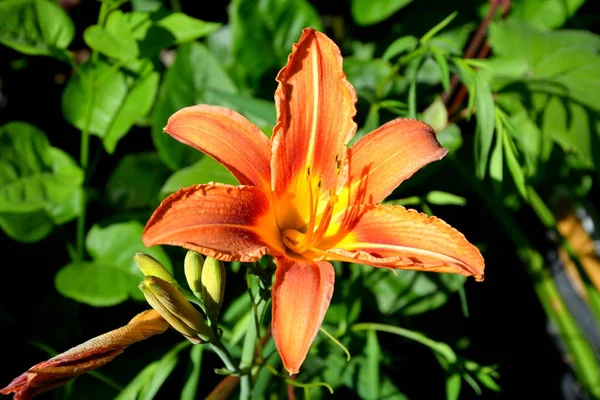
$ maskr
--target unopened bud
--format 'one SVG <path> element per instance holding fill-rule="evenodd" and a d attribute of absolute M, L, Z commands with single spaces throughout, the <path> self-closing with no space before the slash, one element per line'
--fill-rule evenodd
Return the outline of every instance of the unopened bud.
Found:
<path fill-rule="evenodd" d="M 187 338 L 194 343 L 199 343 L 198 338 L 209 342 L 214 340 L 214 331 L 208 326 L 201 313 L 196 309 L 192 305 L 174 285 L 155 276 L 148 276 L 139 286 L 149 304 L 175 329 Z"/>
<path fill-rule="evenodd" d="M 224 266 L 222 262 L 211 257 L 207 257 L 202 270 L 202 298 L 207 312 L 212 320 L 216 320 L 223 302 L 226 279 L 226 275 Z"/>
<path fill-rule="evenodd" d="M 202 269 L 204 262 L 204 258 L 199 254 L 191 250 L 187 252 L 184 262 L 184 270 L 186 279 L 190 288 L 196 297 L 200 299 L 202 298 Z"/>
<path fill-rule="evenodd" d="M 134 260 L 142 272 L 146 276 L 155 276 L 165 281 L 170 282 L 175 282 L 175 280 L 168 270 L 157 260 L 153 257 L 145 253 L 141 252 L 137 252 L 134 257 Z"/>

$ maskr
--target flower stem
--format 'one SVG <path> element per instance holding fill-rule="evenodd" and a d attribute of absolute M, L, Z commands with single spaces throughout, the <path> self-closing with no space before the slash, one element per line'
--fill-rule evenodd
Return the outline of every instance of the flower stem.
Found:
<path fill-rule="evenodd" d="M 223 344 L 220 339 L 213 342 L 209 342 L 209 345 L 211 348 L 219 357 L 223 362 L 228 370 L 235 373 L 239 372 L 238 368 L 237 368 L 233 359 L 229 352 Z"/>

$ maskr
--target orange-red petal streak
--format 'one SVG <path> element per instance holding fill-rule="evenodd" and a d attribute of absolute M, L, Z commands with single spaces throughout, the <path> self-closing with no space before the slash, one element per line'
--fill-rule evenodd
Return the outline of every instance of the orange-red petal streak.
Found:
<path fill-rule="evenodd" d="M 221 260 L 228 261 L 236 260 L 246 262 L 255 261 L 265 254 L 279 255 L 283 248 L 268 194 L 256 187 L 248 186 L 232 186 L 220 184 L 205 184 L 181 189 L 164 200 L 147 223 L 143 236 L 143 240 L 146 246 L 165 244 L 184 247 Z"/>
<path fill-rule="evenodd" d="M 258 186 L 264 189 L 270 189 L 271 179 L 270 171 L 271 143 L 264 133 L 256 126 L 241 115 L 224 107 L 205 105 L 197 105 L 182 109 L 171 116 L 164 130 L 180 142 L 191 146 L 211 156 L 231 171 L 241 184 Z"/>
<path fill-rule="evenodd" d="M 484 261 L 478 249 L 465 239 L 464 235 L 440 219 L 399 206 L 363 205 L 349 209 L 338 235 L 328 238 L 322 245 L 327 246 L 330 258 L 356 262 L 370 265 L 404 269 L 412 269 L 439 272 L 450 272 L 474 276 L 476 280 L 484 280 Z"/>
<path fill-rule="evenodd" d="M 294 262 L 284 259 L 278 259 L 272 295 L 272 332 L 275 343 L 286 369 L 292 374 L 298 372 L 320 327 L 333 293 L 335 272 L 331 264 L 327 262 L 318 262 L 311 264 Z"/>
<path fill-rule="evenodd" d="M 286 66 L 279 73 L 277 77 L 279 84 L 275 94 L 278 119 L 273 133 L 272 186 L 276 192 L 308 193 L 308 189 L 305 185 L 308 169 L 315 180 L 314 185 L 319 181 L 326 192 L 337 187 L 339 173 L 343 173 L 343 169 L 346 157 L 346 145 L 356 131 L 356 125 L 353 120 L 355 114 L 356 93 L 345 77 L 342 67 L 342 59 L 339 48 L 325 35 L 308 27 L 303 32 L 299 42 L 294 45 Z"/>
<path fill-rule="evenodd" d="M 366 135 L 351 147 L 348 153 L 349 163 L 349 176 L 347 185 L 339 200 L 339 206 L 344 207 L 368 203 L 374 204 L 379 203 L 387 196 L 402 182 L 407 179 L 426 164 L 443 158 L 448 150 L 441 147 L 432 128 L 422 122 L 412 119 L 396 119 L 385 124 L 379 128 Z"/>

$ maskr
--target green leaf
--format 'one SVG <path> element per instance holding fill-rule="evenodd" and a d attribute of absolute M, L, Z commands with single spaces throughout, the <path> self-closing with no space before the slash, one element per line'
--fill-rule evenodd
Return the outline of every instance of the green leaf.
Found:
<path fill-rule="evenodd" d="M 212 158 L 204 155 L 199 161 L 174 173 L 169 177 L 160 190 L 160 199 L 164 198 L 170 194 L 182 188 L 198 184 L 213 182 L 217 182 L 226 184 L 237 185 L 238 183 L 231 173 L 223 166 Z"/>
<path fill-rule="evenodd" d="M 365 285 L 375 297 L 379 312 L 385 315 L 391 315 L 398 312 L 404 315 L 413 315 L 436 309 L 447 302 L 449 294 L 458 290 L 465 283 L 465 277 L 453 274 L 442 274 L 436 275 L 420 274 L 415 271 L 399 271 L 395 274 L 384 270 L 375 270 L 370 273 L 365 281 Z"/>
<path fill-rule="evenodd" d="M 508 133 L 506 129 L 503 129 L 501 133 L 502 136 L 504 152 L 506 160 L 506 164 L 512 176 L 514 182 L 519 192 L 524 199 L 528 198 L 526 183 L 523 171 L 517 156 L 517 151 L 514 143 L 511 137 Z"/>
<path fill-rule="evenodd" d="M 388 62 L 380 59 L 370 60 L 364 60 L 351 57 L 344 58 L 344 68 L 347 78 L 354 87 L 360 97 L 364 97 L 371 103 L 376 102 L 380 99 L 386 98 L 390 93 L 393 88 L 393 85 L 397 83 L 398 78 L 388 80 L 384 87 L 380 89 L 380 85 L 393 71 L 392 65 Z"/>
<path fill-rule="evenodd" d="M 60 269 L 55 277 L 55 288 L 64 296 L 89 305 L 99 307 L 113 306 L 127 300 L 131 284 L 131 277 L 127 272 L 116 266 L 108 264 L 81 262 L 83 263 L 72 263 Z"/>
<path fill-rule="evenodd" d="M 386 19 L 412 2 L 412 0 L 352 0 L 351 9 L 352 17 L 357 24 L 363 26 L 376 24 Z"/>
<path fill-rule="evenodd" d="M 70 264 L 62 268 L 57 274 L 55 280 L 55 285 L 58 291 L 65 296 L 93 306 L 111 306 L 125 301 L 129 296 L 139 300 L 143 300 L 143 294 L 138 290 L 138 285 L 144 276 L 133 260 L 134 253 L 141 251 L 149 254 L 157 259 L 172 273 L 172 265 L 165 252 L 159 247 L 146 248 L 143 244 L 141 239 L 143 227 L 137 220 L 123 223 L 117 223 L 104 227 L 95 224 L 90 230 L 86 238 L 86 247 L 89 254 L 93 258 L 93 262 L 75 264 Z"/>
<path fill-rule="evenodd" d="M 544 29 L 554 29 L 563 26 L 576 12 L 585 2 L 585 0 L 518 0 L 511 3 L 511 18 L 517 19 L 527 23 L 537 28 Z"/>
<path fill-rule="evenodd" d="M 37 211 L 29 213 L 0 213 L 0 228 L 11 238 L 17 241 L 25 243 L 32 243 L 43 239 L 51 233 L 54 227 L 52 219 L 43 211 Z"/>
<path fill-rule="evenodd" d="M 430 191 L 425 198 L 428 203 L 438 205 L 455 205 L 462 206 L 466 205 L 466 199 L 463 197 L 455 195 L 451 193 L 440 191 Z"/>
<path fill-rule="evenodd" d="M 434 37 L 450 23 L 458 15 L 458 11 L 455 11 L 452 13 L 439 23 L 437 24 L 426 33 L 420 39 L 421 43 L 426 43 Z"/>
<path fill-rule="evenodd" d="M 132 381 L 113 399 L 116 400 L 138 400 L 139 394 L 144 387 L 152 378 L 158 366 L 159 362 L 160 361 L 156 361 L 149 364 L 140 371 Z"/>
<path fill-rule="evenodd" d="M 106 185 L 106 192 L 109 203 L 114 207 L 122 209 L 153 208 L 158 205 L 158 195 L 164 182 L 168 179 L 169 172 L 155 152 L 129 154 L 122 158 L 110 177 Z"/>
<path fill-rule="evenodd" d="M 453 372 L 449 372 L 446 378 L 446 400 L 458 400 L 460 394 L 462 382 L 461 375 L 457 370 Z"/>
<path fill-rule="evenodd" d="M 278 70 L 285 65 L 293 44 L 298 41 L 302 28 L 311 27 L 323 31 L 323 26 L 319 14 L 307 0 L 263 0 L 233 0 L 228 8 L 235 63 L 242 69 L 242 74 L 251 87 L 258 89 L 261 77 L 269 70 Z"/>
<path fill-rule="evenodd" d="M 388 61 L 392 58 L 405 52 L 409 52 L 415 49 L 418 44 L 418 39 L 412 35 L 408 35 L 399 38 L 394 41 L 390 45 L 385 51 L 382 57 L 384 60 Z"/>
<path fill-rule="evenodd" d="M 61 150 L 50 145 L 44 133 L 32 125 L 22 122 L 12 122 L 0 127 L 0 213 L 22 213 L 31 212 L 53 207 L 69 200 L 80 187 L 83 181 L 83 173 L 70 156 Z"/>
<path fill-rule="evenodd" d="M 457 151 L 462 145 L 462 134 L 460 129 L 455 123 L 451 123 L 443 130 L 437 134 L 437 138 L 441 145 L 449 150 L 450 153 Z"/>
<path fill-rule="evenodd" d="M 160 157 L 167 166 L 174 171 L 190 165 L 199 159 L 201 154 L 198 150 L 178 142 L 162 131 L 170 116 L 177 111 L 185 107 L 201 103 L 208 103 L 207 99 L 215 99 L 211 92 L 227 93 L 234 94 L 237 90 L 232 80 L 223 69 L 219 62 L 205 46 L 198 43 L 192 43 L 181 46 L 177 49 L 175 61 L 165 75 L 153 116 L 152 138 Z"/>
<path fill-rule="evenodd" d="M 139 54 L 138 45 L 133 35 L 124 13 L 118 10 L 114 10 L 109 16 L 104 27 L 97 25 L 92 25 L 85 30 L 83 37 L 85 42 L 90 48 L 95 50 L 110 57 L 122 60 L 133 60 L 137 58 Z"/>
<path fill-rule="evenodd" d="M 204 347 L 200 345 L 196 345 L 192 347 L 190 354 L 190 361 L 191 367 L 189 370 L 189 375 L 183 387 L 180 399 L 183 400 L 195 400 L 198 386 L 199 385 L 202 362 L 202 358 L 203 352 Z"/>
<path fill-rule="evenodd" d="M 369 399 L 379 399 L 380 379 L 380 369 L 379 367 L 381 355 L 381 351 L 377 337 L 377 333 L 373 330 L 367 332 L 366 346 L 365 349 L 366 361 L 362 366 L 359 375 L 359 382 L 362 380 L 363 384 L 359 386 L 358 391 L 362 398 Z"/>
<path fill-rule="evenodd" d="M 101 61 L 94 64 L 89 63 L 81 66 L 78 72 L 69 81 L 63 94 L 62 103 L 63 112 L 67 120 L 76 127 L 81 130 L 89 129 L 91 133 L 102 138 L 104 146 L 110 154 L 114 151 L 117 143 L 129 130 L 138 119 L 146 115 L 152 105 L 158 85 L 159 75 L 153 69 L 151 62 L 147 60 L 138 60 L 127 65 L 127 70 L 121 70 Z M 92 107 L 90 115 L 87 110 Z"/>
<path fill-rule="evenodd" d="M 431 51 L 434 58 L 440 70 L 442 82 L 443 87 L 445 92 L 449 92 L 450 88 L 450 76 L 449 67 L 445 56 L 440 48 L 431 45 Z"/>
<path fill-rule="evenodd" d="M 63 60 L 70 60 L 70 54 L 66 49 L 73 39 L 75 31 L 73 23 L 69 17 L 59 5 L 52 1 L 44 0 L 2 0 L 0 4 L 0 42 L 20 52 L 30 55 L 41 55 L 54 56 Z"/>
<path fill-rule="evenodd" d="M 440 132 L 447 126 L 448 122 L 448 112 L 443 102 L 439 96 L 438 96 L 430 106 L 423 111 L 422 120 L 428 124 L 433 128 L 435 132 Z"/>
<path fill-rule="evenodd" d="M 221 25 L 220 23 L 208 22 L 194 18 L 180 12 L 175 12 L 159 20 L 156 24 L 156 26 L 163 28 L 172 34 L 175 39 L 174 43 L 178 45 L 198 39 L 207 35 L 217 30 Z"/>
<path fill-rule="evenodd" d="M 172 373 L 178 362 L 178 353 L 185 348 L 191 345 L 191 342 L 186 341 L 178 344 L 160 359 L 151 378 L 147 380 L 145 385 L 139 395 L 139 400 L 150 400 L 154 399 L 159 390 L 171 373 Z"/>

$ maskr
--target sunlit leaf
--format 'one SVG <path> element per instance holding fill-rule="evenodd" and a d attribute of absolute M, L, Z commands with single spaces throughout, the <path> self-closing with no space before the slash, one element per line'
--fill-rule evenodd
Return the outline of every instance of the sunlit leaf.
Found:
<path fill-rule="evenodd" d="M 123 12 L 116 10 L 110 14 L 104 27 L 97 25 L 92 25 L 85 30 L 83 36 L 86 43 L 91 48 L 110 57 L 122 60 L 133 60 L 137 58 L 139 54 L 138 46 L 136 41 L 128 24 Z"/>
<path fill-rule="evenodd" d="M 102 138 L 105 147 L 108 152 L 114 152 L 117 143 L 130 129 L 137 120 L 146 115 L 152 105 L 158 84 L 159 74 L 154 71 L 151 63 L 146 60 L 132 63 L 128 65 L 128 74 L 103 62 L 89 63 L 81 66 L 77 74 L 72 77 L 63 93 L 62 104 L 63 112 L 67 120 L 80 130 L 86 130 Z"/>
<path fill-rule="evenodd" d="M 351 10 L 354 21 L 359 25 L 373 25 L 386 19 L 412 2 L 412 0 L 352 0 L 351 6 Z"/>
<path fill-rule="evenodd" d="M 61 150 L 51 146 L 44 133 L 34 126 L 23 122 L 12 122 L 0 127 L 0 213 L 20 213 L 38 211 L 68 201 L 80 187 L 83 181 L 83 172 L 69 155 Z"/>
<path fill-rule="evenodd" d="M 58 4 L 49 0 L 5 0 L 0 2 L 0 42 L 25 54 L 54 56 L 60 59 L 67 60 L 71 57 L 66 49 L 74 38 L 75 28 L 70 18 Z"/>
<path fill-rule="evenodd" d="M 511 17 L 526 22 L 534 27 L 550 29 L 558 28 L 564 25 L 577 11 L 585 2 L 585 0 L 517 0 L 511 2 Z"/>
<path fill-rule="evenodd" d="M 393 42 L 390 45 L 385 51 L 382 57 L 386 61 L 392 58 L 405 52 L 409 52 L 415 49 L 418 43 L 418 39 L 411 35 L 406 35 L 408 36 L 403 36 L 397 39 Z"/>

